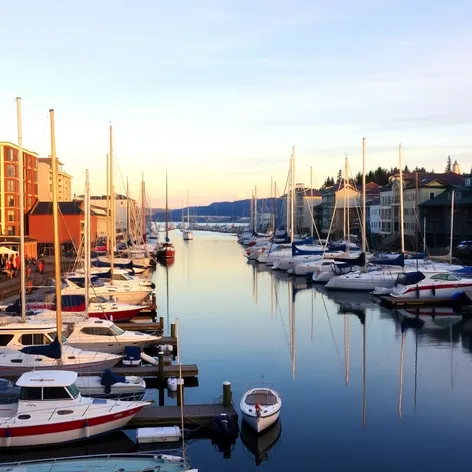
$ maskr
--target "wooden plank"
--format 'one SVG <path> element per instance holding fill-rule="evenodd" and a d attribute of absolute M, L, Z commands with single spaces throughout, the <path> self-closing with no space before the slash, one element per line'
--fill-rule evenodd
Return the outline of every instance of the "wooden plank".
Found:
<path fill-rule="evenodd" d="M 145 366 L 117 366 L 112 368 L 113 372 L 120 375 L 134 375 L 144 377 L 148 376 L 157 377 L 159 374 L 159 366 L 147 365 Z M 197 377 L 199 373 L 197 365 L 193 364 L 189 365 L 182 365 L 182 378 L 191 377 Z M 179 377 L 179 365 L 169 365 L 164 367 L 164 373 L 163 371 L 164 378 L 173 377 Z M 92 367 L 92 370 L 88 369 L 84 373 L 84 375 L 99 375 L 103 374 L 103 370 L 99 371 L 94 371 Z"/>
<path fill-rule="evenodd" d="M 135 427 L 181 424 L 181 408 L 178 406 L 159 406 L 154 404 L 144 407 L 127 425 Z M 229 416 L 237 418 L 238 414 L 233 407 L 225 407 L 221 404 L 202 404 L 200 405 L 184 405 L 184 421 L 185 425 L 210 425 L 213 418 L 223 413 Z"/>
<path fill-rule="evenodd" d="M 131 331 L 135 330 L 140 331 L 160 331 L 160 323 L 156 322 L 116 322 L 114 323 L 122 329 Z"/>

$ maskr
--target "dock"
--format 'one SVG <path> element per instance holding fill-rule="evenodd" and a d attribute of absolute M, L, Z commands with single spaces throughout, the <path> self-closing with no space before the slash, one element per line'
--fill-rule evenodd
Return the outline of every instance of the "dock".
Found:
<path fill-rule="evenodd" d="M 170 377 L 179 377 L 179 365 L 164 365 L 162 375 L 158 365 L 147 365 L 145 366 L 117 366 L 112 368 L 113 372 L 119 375 L 133 375 L 143 377 L 159 377 L 162 379 L 166 379 Z M 182 378 L 197 377 L 199 373 L 197 364 L 181 365 Z M 103 370 L 94 371 L 93 368 L 91 370 L 87 368 L 86 375 L 103 375 Z"/>
<path fill-rule="evenodd" d="M 463 302 L 462 298 L 458 299 L 442 298 L 438 297 L 422 298 L 400 298 L 389 296 L 380 296 L 380 301 L 382 305 L 391 308 L 422 307 L 443 306 L 451 307 L 456 306 L 460 306 Z"/>
<path fill-rule="evenodd" d="M 128 424 L 128 426 L 137 427 L 175 425 L 181 423 L 181 407 L 177 406 L 158 406 L 153 404 L 145 407 L 137 414 L 133 418 Z M 226 407 L 222 404 L 205 404 L 201 405 L 183 405 L 184 421 L 185 425 L 202 426 L 210 426 L 213 418 L 222 414 L 226 414 L 237 419 L 238 415 L 233 406 Z"/>

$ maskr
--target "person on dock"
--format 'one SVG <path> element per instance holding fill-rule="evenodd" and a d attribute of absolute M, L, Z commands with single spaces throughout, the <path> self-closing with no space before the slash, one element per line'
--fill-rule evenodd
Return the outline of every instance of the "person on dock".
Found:
<path fill-rule="evenodd" d="M 43 259 L 42 258 L 39 262 L 39 271 L 42 276 L 44 273 L 45 264 Z"/>

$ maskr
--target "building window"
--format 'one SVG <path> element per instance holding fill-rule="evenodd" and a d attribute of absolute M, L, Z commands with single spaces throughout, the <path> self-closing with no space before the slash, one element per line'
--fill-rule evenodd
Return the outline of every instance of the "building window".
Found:
<path fill-rule="evenodd" d="M 11 164 L 7 165 L 7 176 L 10 177 L 15 177 L 16 175 L 16 166 Z"/>
<path fill-rule="evenodd" d="M 15 207 L 15 200 L 14 196 L 8 196 L 8 207 Z"/>
<path fill-rule="evenodd" d="M 15 227 L 13 226 L 7 226 L 7 235 L 12 236 L 16 235 L 15 234 Z"/>
<path fill-rule="evenodd" d="M 7 191 L 10 192 L 16 192 L 16 188 L 15 181 L 13 180 L 7 180 Z"/>
<path fill-rule="evenodd" d="M 27 205 L 29 209 L 32 205 L 32 198 L 30 197 L 28 197 L 27 204 Z"/>
<path fill-rule="evenodd" d="M 7 151 L 7 159 L 5 160 L 10 161 L 14 161 L 13 150 L 10 148 L 8 148 Z"/>
<path fill-rule="evenodd" d="M 7 220 L 11 222 L 14 222 L 15 220 L 15 211 L 13 210 L 8 210 L 7 216 Z"/>
<path fill-rule="evenodd" d="M 434 199 L 435 195 L 434 192 L 430 192 L 429 197 L 430 199 Z"/>

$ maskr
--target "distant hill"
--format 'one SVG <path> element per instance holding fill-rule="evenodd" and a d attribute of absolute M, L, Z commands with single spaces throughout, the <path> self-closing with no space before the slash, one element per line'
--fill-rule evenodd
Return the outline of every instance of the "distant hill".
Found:
<path fill-rule="evenodd" d="M 199 221 L 204 221 L 208 219 L 213 220 L 235 221 L 241 218 L 248 218 L 250 215 L 250 199 L 246 199 L 230 202 L 226 201 L 220 202 L 214 202 L 206 206 L 202 206 L 190 207 L 190 214 L 192 221 L 196 216 Z M 269 214 L 272 208 L 272 199 L 267 198 L 258 202 L 258 210 Z M 182 209 L 169 210 L 168 221 L 181 221 L 182 217 Z M 160 222 L 165 221 L 165 210 L 160 209 L 153 212 L 152 220 Z M 278 203 L 279 211 L 281 211 L 282 203 L 279 199 Z M 185 216 L 187 213 L 187 206 L 183 210 Z"/>

